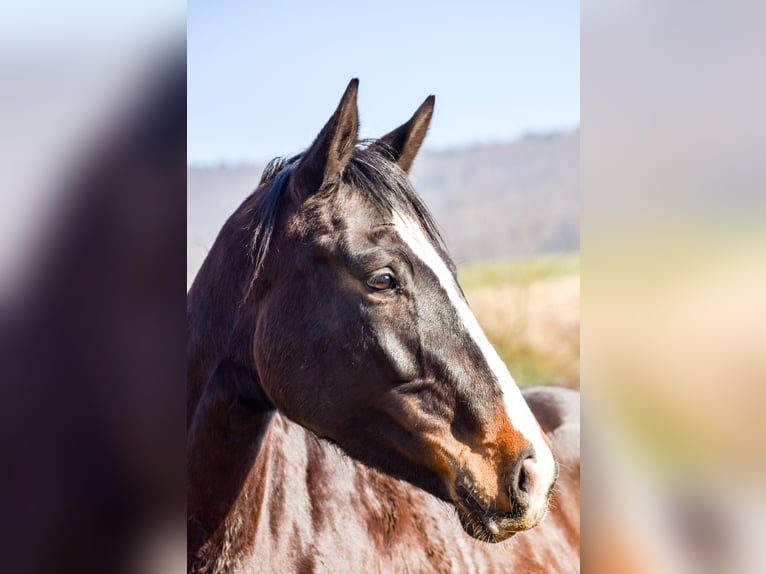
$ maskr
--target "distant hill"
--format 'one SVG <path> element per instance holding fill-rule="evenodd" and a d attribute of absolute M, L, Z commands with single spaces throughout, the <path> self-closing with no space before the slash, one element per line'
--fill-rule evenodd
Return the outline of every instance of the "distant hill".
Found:
<path fill-rule="evenodd" d="M 578 250 L 579 246 L 579 129 L 572 132 L 529 136 L 510 143 L 490 144 L 448 151 L 424 151 L 418 156 L 412 172 L 412 182 L 439 223 L 452 254 L 458 264 L 492 260 L 514 259 L 543 253 Z M 263 165 L 188 167 L 187 176 L 187 280 L 189 284 L 225 220 L 257 185 Z"/>

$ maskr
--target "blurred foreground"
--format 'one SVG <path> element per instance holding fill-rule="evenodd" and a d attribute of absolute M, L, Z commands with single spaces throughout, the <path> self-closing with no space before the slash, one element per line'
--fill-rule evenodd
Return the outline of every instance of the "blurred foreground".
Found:
<path fill-rule="evenodd" d="M 659 2 L 585 3 L 582 14 L 582 123 L 581 140 L 582 264 L 583 520 L 585 569 L 589 572 L 766 573 L 764 510 L 766 506 L 766 418 L 762 415 L 766 399 L 766 171 L 763 139 L 766 80 L 751 71 L 760 67 L 764 48 L 762 3 L 737 1 L 728 3 Z"/>
<path fill-rule="evenodd" d="M 0 475 L 0 571 L 12 573 L 65 572 L 183 572 L 185 561 L 184 502 L 184 463 L 185 321 L 183 248 L 184 242 L 186 124 L 186 67 L 182 9 L 161 26 L 149 13 L 150 22 L 140 23 L 146 4 L 112 8 L 76 3 L 40 6 L 33 17 L 22 18 L 17 7 L 4 12 L 0 42 L 0 158 L 2 237 L 0 259 L 0 450 L 4 470 Z"/>

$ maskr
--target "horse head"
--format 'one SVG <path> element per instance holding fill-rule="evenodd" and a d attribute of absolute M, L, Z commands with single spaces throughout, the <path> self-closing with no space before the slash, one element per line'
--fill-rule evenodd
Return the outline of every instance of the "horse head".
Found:
<path fill-rule="evenodd" d="M 306 152 L 269 170 L 261 183 L 253 230 L 253 276 L 245 303 L 253 314 L 252 359 L 263 393 L 280 412 L 320 437 L 333 442 L 351 457 L 413 484 L 454 505 L 466 532 L 477 538 L 494 543 L 538 524 L 544 516 L 558 468 L 546 438 L 500 357 L 488 341 L 468 305 L 457 280 L 456 269 L 425 206 L 413 190 L 407 174 L 426 134 L 435 102 L 429 96 L 407 123 L 365 146 L 358 143 L 357 80 L 352 80 L 335 112 Z"/>

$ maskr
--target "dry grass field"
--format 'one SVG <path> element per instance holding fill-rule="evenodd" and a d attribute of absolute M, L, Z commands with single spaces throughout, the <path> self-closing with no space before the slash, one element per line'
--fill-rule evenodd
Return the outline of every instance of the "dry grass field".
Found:
<path fill-rule="evenodd" d="M 500 354 L 519 385 L 548 384 L 579 388 L 580 304 L 579 254 L 541 256 L 534 259 L 501 263 L 478 264 L 461 268 L 459 272 L 460 281 L 472 308 L 488 337 Z"/>

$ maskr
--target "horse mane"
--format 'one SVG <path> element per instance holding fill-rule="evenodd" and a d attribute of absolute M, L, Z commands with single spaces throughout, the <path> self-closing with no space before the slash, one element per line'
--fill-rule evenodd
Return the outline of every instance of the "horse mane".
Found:
<path fill-rule="evenodd" d="M 370 145 L 374 140 L 365 140 L 358 143 L 335 186 L 341 182 L 360 190 L 377 206 L 392 214 L 396 212 L 413 216 L 420 223 L 430 239 L 446 252 L 446 245 L 437 224 L 427 207 L 412 186 L 406 173 L 384 153 L 371 149 Z M 252 209 L 250 250 L 254 266 L 246 298 L 250 292 L 265 263 L 283 200 L 284 192 L 292 172 L 300 163 L 303 153 L 289 157 L 276 157 L 269 162 L 262 173 L 258 187 L 270 185 Z M 384 144 L 378 140 L 376 146 L 379 151 Z"/>

